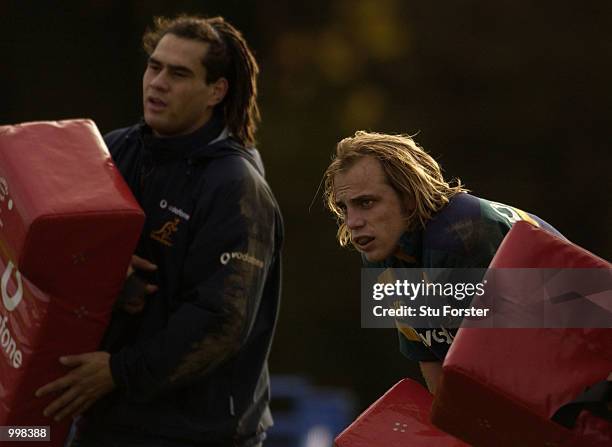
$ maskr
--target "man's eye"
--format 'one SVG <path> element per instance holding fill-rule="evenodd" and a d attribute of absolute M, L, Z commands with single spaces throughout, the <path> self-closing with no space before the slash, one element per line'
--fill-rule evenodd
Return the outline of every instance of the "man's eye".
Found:
<path fill-rule="evenodd" d="M 156 64 L 152 63 L 149 63 L 148 66 L 149 69 L 154 71 L 158 71 L 160 68 L 160 66 Z"/>
<path fill-rule="evenodd" d="M 373 204 L 374 203 L 373 200 L 368 199 L 360 201 L 360 204 L 362 208 L 371 208 L 371 207 Z"/>

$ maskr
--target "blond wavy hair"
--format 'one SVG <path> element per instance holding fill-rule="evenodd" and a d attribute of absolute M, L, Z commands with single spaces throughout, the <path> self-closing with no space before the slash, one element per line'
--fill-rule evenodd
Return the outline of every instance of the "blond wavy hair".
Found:
<path fill-rule="evenodd" d="M 357 131 L 354 136 L 345 138 L 337 144 L 335 156 L 324 173 L 324 198 L 327 208 L 337 217 L 338 229 L 337 237 L 341 246 L 347 246 L 351 241 L 350 231 L 346 226 L 344 212 L 337 206 L 334 188 L 334 181 L 337 174 L 346 171 L 360 159 L 367 156 L 373 157 L 379 161 L 389 184 L 399 195 L 402 203 L 414 205 L 406 217 L 406 230 L 422 228 L 433 215 L 449 202 L 450 198 L 459 193 L 468 191 L 459 179 L 452 179 L 452 184 L 444 180 L 441 168 L 437 162 L 408 135 L 394 135 Z"/>

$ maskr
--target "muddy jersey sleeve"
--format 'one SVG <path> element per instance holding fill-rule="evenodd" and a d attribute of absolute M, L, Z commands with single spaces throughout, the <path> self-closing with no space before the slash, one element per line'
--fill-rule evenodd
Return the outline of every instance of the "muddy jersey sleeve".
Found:
<path fill-rule="evenodd" d="M 189 240 L 181 266 L 181 294 L 174 300 L 175 308 L 168 311 L 167 322 L 149 338 L 127 346 L 111 357 L 111 369 L 118 386 L 124 388 L 128 396 L 140 400 L 203 378 L 210 372 L 220 367 L 248 344 L 258 342 L 258 332 L 262 326 L 273 327 L 274 320 L 255 326 L 256 320 L 261 323 L 268 316 L 258 315 L 269 271 L 275 265 L 279 249 L 276 235 L 280 227 L 276 205 L 265 184 L 256 174 L 249 175 L 239 172 L 235 175 L 226 172 L 223 180 L 207 186 L 208 190 L 192 217 L 193 236 Z"/>

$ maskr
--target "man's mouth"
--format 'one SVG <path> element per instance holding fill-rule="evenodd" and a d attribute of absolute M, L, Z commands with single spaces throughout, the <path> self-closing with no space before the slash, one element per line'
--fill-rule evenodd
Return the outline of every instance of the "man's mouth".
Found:
<path fill-rule="evenodd" d="M 160 99 L 155 97 L 148 97 L 146 102 L 148 107 L 153 110 L 156 111 L 160 111 L 166 108 L 167 107 L 167 103 Z"/>
<path fill-rule="evenodd" d="M 362 250 L 366 250 L 375 239 L 374 237 L 368 236 L 360 236 L 353 239 L 353 242 L 357 249 Z"/>

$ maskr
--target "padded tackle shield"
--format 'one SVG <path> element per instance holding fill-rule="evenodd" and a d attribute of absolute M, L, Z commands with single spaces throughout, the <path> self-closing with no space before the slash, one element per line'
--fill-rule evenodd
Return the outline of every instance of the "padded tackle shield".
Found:
<path fill-rule="evenodd" d="M 347 428 L 335 439 L 335 447 L 468 447 L 464 443 L 434 427 L 429 420 L 430 411 L 433 396 L 418 383 L 408 379 L 403 379 L 395 385 L 365 411 Z"/>
<path fill-rule="evenodd" d="M 612 329 L 507 329 L 461 328 L 458 333 L 444 361 L 442 376 L 432 410 L 432 421 L 437 427 L 460 438 L 474 446 L 520 447 L 600 447 L 612 445 L 612 424 L 586 411 L 581 412 L 572 430 L 550 420 L 558 409 L 573 401 L 588 387 L 605 380 L 612 371 Z M 490 268 L 612 268 L 608 262 L 569 242 L 525 222 L 517 222 L 505 238 L 491 264 Z"/>
<path fill-rule="evenodd" d="M 35 390 L 65 374 L 69 370 L 58 362 L 60 355 L 77 354 L 96 350 L 110 318 L 114 302 L 122 286 L 129 263 L 144 221 L 144 215 L 113 163 L 109 153 L 94 123 L 89 120 L 70 120 L 55 122 L 40 122 L 0 127 L 0 275 L 1 279 L 0 328 L 0 426 L 51 426 L 51 446 L 62 446 L 71 421 L 69 417 L 58 423 L 42 415 L 42 410 L 58 396 L 33 397 Z"/>

